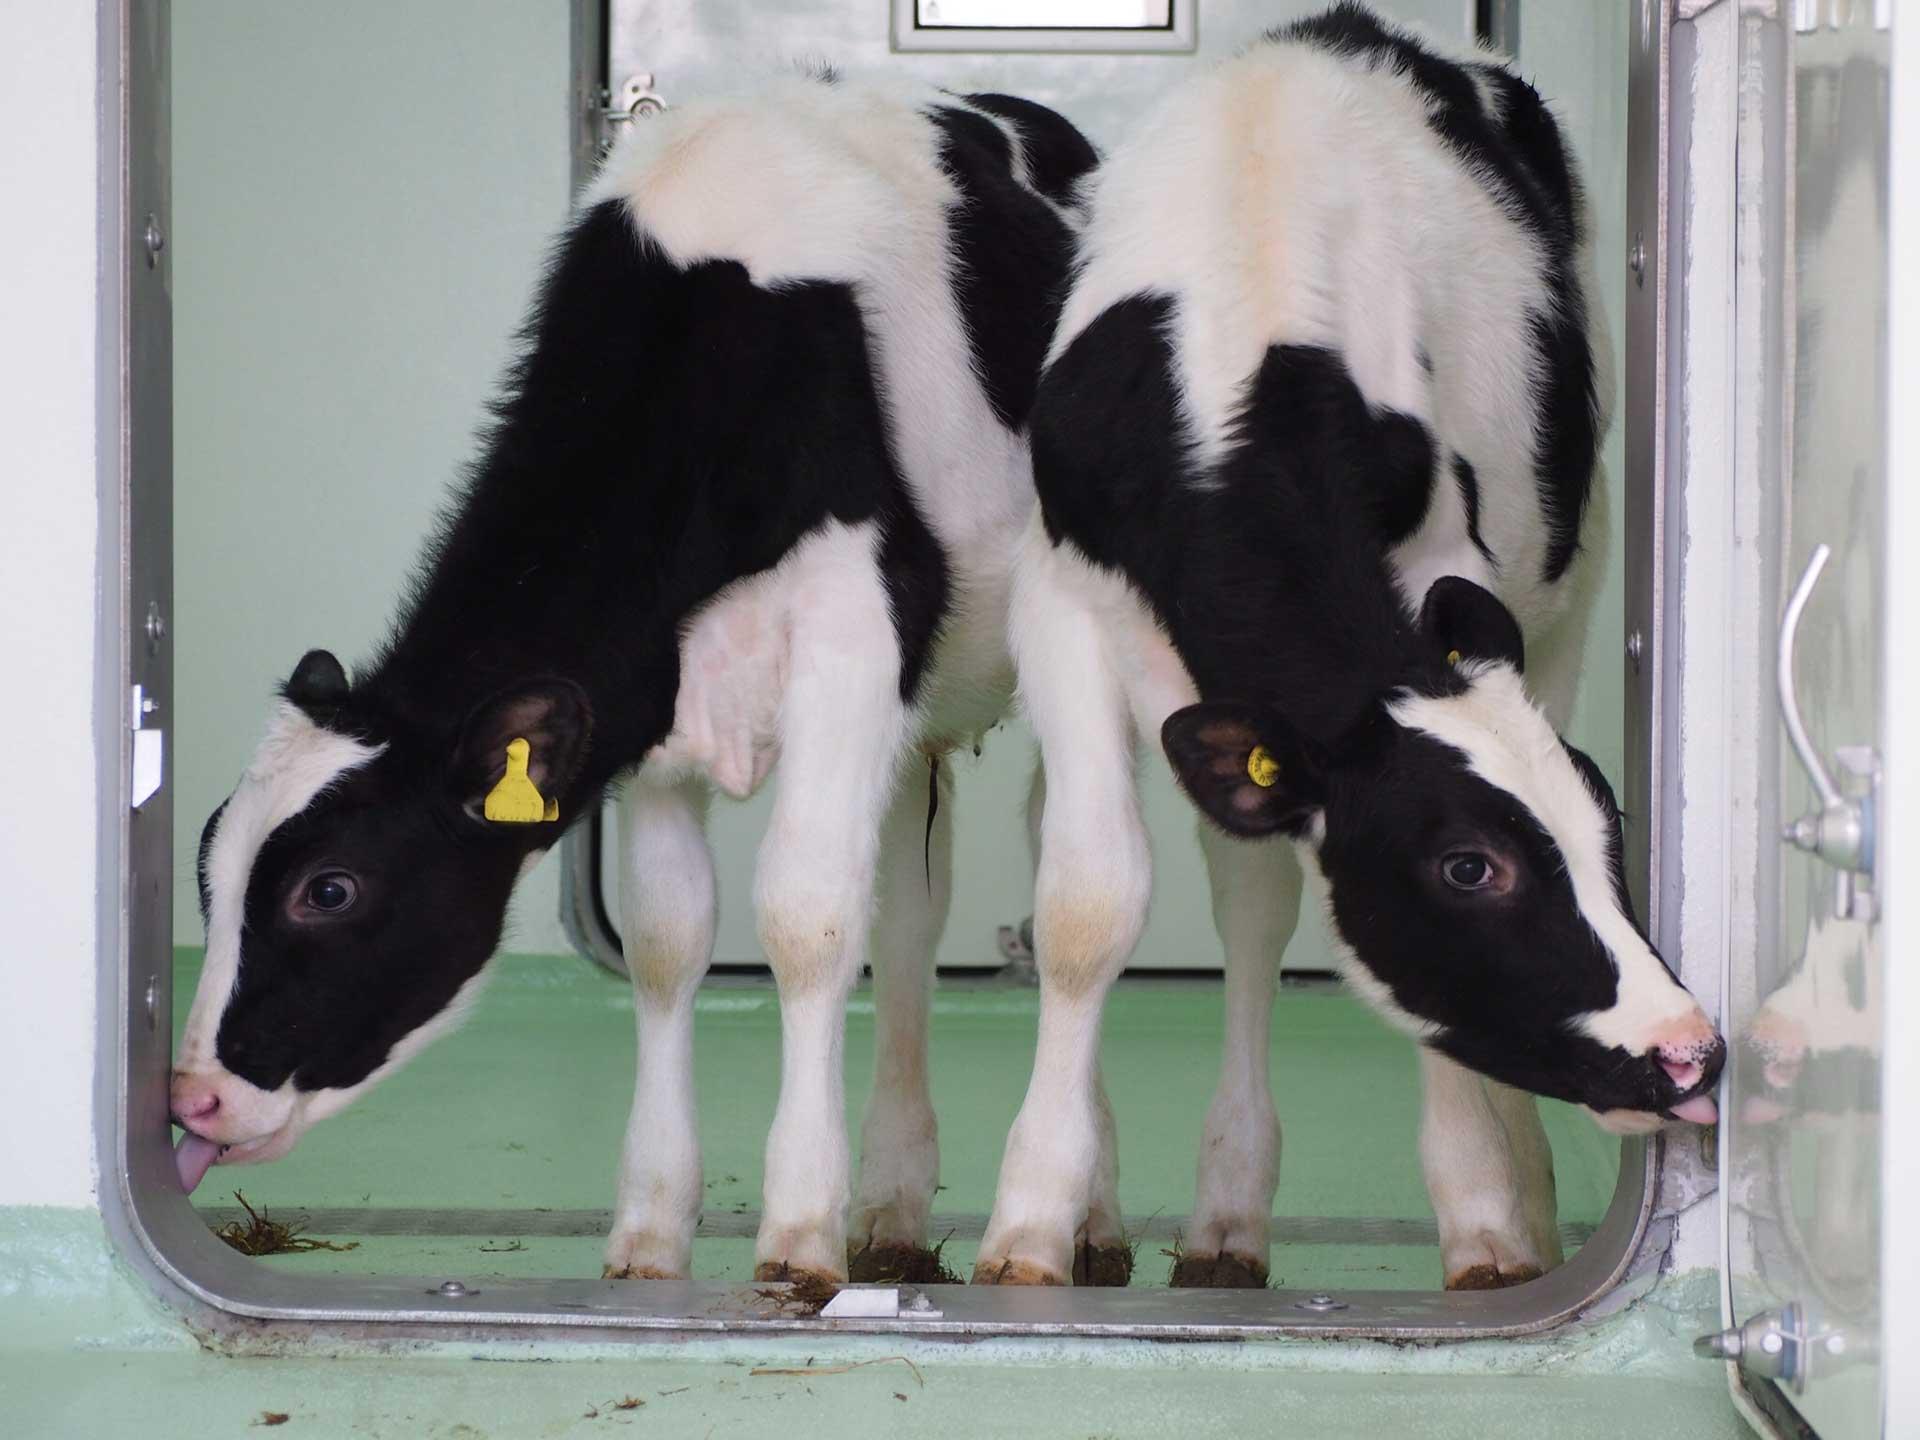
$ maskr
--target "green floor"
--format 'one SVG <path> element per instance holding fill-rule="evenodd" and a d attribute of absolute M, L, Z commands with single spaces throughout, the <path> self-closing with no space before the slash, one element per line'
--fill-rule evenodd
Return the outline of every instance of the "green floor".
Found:
<path fill-rule="evenodd" d="M 596 1275 L 631 1090 L 634 1045 L 629 987 L 575 958 L 507 957 L 470 1022 L 344 1115 L 315 1128 L 291 1156 L 261 1167 L 213 1169 L 195 1199 L 215 1222 L 235 1214 L 234 1190 L 278 1217 L 308 1216 L 314 1234 L 357 1247 L 264 1259 L 289 1271 L 538 1276 Z M 1290 984 L 1276 1006 L 1272 1073 L 1285 1136 L 1272 1274 L 1288 1286 L 1424 1288 L 1439 1284 L 1439 1262 L 1416 1158 L 1417 1080 L 1412 1051 L 1335 986 Z M 1102 1056 L 1120 1132 L 1121 1204 L 1140 1240 L 1136 1285 L 1164 1284 L 1175 1236 L 1193 1201 L 1193 1150 L 1218 1063 L 1221 995 L 1217 983 L 1184 979 L 1123 982 L 1109 1007 Z M 934 1010 L 932 1068 L 943 1155 L 935 1234 L 955 1271 L 967 1274 L 991 1199 L 1004 1136 L 1024 1091 L 1035 1031 L 1036 992 L 965 979 L 942 985 Z M 769 984 L 713 982 L 698 1000 L 696 1055 L 708 1198 L 694 1260 L 700 1278 L 748 1279 L 759 1205 L 761 1153 L 776 1097 L 779 1049 L 777 1001 Z M 1569 1250 L 1599 1219 L 1615 1184 L 1617 1146 L 1575 1111 L 1545 1106 Z M 847 1039 L 849 1131 L 856 1135 L 872 1059 L 871 995 L 863 989 L 851 1002 Z M 198 951 L 178 953 L 175 1009 L 182 1020 L 197 976 Z"/>
<path fill-rule="evenodd" d="M 431 1437 L 464 1440 L 634 1432 L 706 1440 L 735 1436 L 1142 1437 L 1312 1435 L 1318 1440 L 1484 1440 L 1498 1436 L 1576 1440 L 1737 1440 L 1722 1370 L 1691 1359 L 1689 1339 L 1714 1324 L 1716 1285 L 1708 1273 L 1641 1279 L 1609 1316 L 1519 1340 L 1429 1345 L 1360 1341 L 1204 1343 L 794 1334 L 585 1340 L 558 1332 L 426 1342 L 307 1333 L 295 1325 L 195 1339 L 117 1259 L 93 1211 L 0 1210 L 0 1437 L 58 1437 Z M 310 1213 L 326 1235 L 359 1248 L 257 1261 L 295 1271 L 372 1269 L 434 1274 L 594 1275 L 630 1085 L 632 1039 L 626 986 L 573 960 L 510 959 L 469 1027 L 272 1166 L 215 1172 L 198 1199 L 230 1206 L 233 1187 L 279 1214 Z M 1274 1271 L 1290 1284 L 1433 1285 L 1438 1267 L 1415 1161 L 1415 1072 L 1409 1051 L 1337 991 L 1296 987 L 1283 996 L 1276 1015 L 1275 1086 L 1287 1132 Z M 1124 985 L 1111 1010 L 1104 1053 L 1121 1131 L 1123 1205 L 1148 1229 L 1137 1283 L 1164 1282 L 1163 1242 L 1191 1202 L 1191 1146 L 1213 1079 L 1219 992 L 1205 982 Z M 934 1061 L 954 1261 L 964 1270 L 990 1196 L 1003 1133 L 1022 1092 L 1034 1025 L 1031 992 L 951 983 L 936 1011 Z M 704 1276 L 741 1276 L 749 1259 L 763 1132 L 772 1109 L 778 1038 L 773 997 L 762 985 L 713 986 L 701 1001 L 700 1079 L 711 1198 L 695 1263 Z M 1615 1150 L 1584 1118 L 1550 1109 L 1564 1220 L 1577 1227 L 1595 1220 L 1612 1185 Z M 871 1015 L 857 996 L 849 1028 L 850 1105 L 858 1111 L 870 1056 Z M 199 957 L 181 954 L 182 1009 Z"/>

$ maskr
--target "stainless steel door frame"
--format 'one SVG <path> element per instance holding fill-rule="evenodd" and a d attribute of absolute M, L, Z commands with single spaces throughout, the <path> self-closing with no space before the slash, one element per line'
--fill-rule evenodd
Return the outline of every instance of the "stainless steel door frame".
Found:
<path fill-rule="evenodd" d="M 145 677 L 165 719 L 172 661 L 163 629 L 150 643 L 145 605 L 157 596 L 164 624 L 170 517 L 167 252 L 144 238 L 149 209 L 163 243 L 167 209 L 167 12 L 165 0 L 103 0 L 103 74 L 119 77 L 118 103 L 103 106 L 103 276 L 119 294 L 102 323 L 101 345 L 117 381 L 102 401 L 103 428 L 120 437 L 101 470 L 104 555 L 125 555 L 108 607 L 124 624 L 101 663 L 113 703 L 103 706 L 102 875 L 114 876 L 101 912 L 101 1076 L 98 1096 L 102 1211 L 122 1255 L 168 1306 L 231 1351 L 411 1337 L 526 1340 L 533 1326 L 587 1337 L 661 1338 L 725 1332 L 920 1332 L 936 1337 L 1073 1335 L 1181 1339 L 1374 1336 L 1451 1340 L 1535 1333 L 1620 1303 L 1617 1286 L 1634 1295 L 1656 1282 L 1674 1232 L 1674 1212 L 1692 1198 L 1659 1136 L 1625 1141 L 1617 1190 L 1596 1233 L 1565 1267 L 1522 1289 L 1471 1293 L 1355 1291 L 1327 1298 L 1289 1290 L 1249 1292 L 944 1289 L 939 1321 L 825 1321 L 786 1316 L 740 1285 L 488 1280 L 483 1288 L 454 1277 L 295 1277 L 254 1264 L 215 1241 L 174 1182 L 168 1144 L 170 873 L 166 783 L 142 811 L 129 812 L 122 797 L 132 775 L 121 688 L 131 674 Z M 1658 5 L 1657 42 L 1635 57 L 1634 97 L 1653 133 L 1665 136 L 1668 24 Z M 1628 408 L 1630 434 L 1659 425 L 1659 389 Z M 595 46 L 576 43 L 572 105 L 601 101 L 580 68 Z M 1642 309 L 1628 345 L 1647 345 L 1646 324 L 1664 324 L 1664 311 Z M 576 24 L 599 24 L 595 0 L 575 0 Z"/>

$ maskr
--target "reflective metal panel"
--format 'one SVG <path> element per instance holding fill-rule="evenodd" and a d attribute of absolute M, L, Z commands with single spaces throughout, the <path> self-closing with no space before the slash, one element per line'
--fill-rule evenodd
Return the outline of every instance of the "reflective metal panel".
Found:
<path fill-rule="evenodd" d="M 1800 6 L 1779 19 L 1748 14 L 1741 38 L 1740 324 L 1743 340 L 1740 429 L 1762 437 L 1750 471 L 1767 541 L 1761 575 L 1769 610 L 1788 626 L 1776 653 L 1779 673 L 1737 677 L 1783 715 L 1763 730 L 1751 891 L 1757 943 L 1751 969 L 1736 952 L 1729 996 L 1730 1072 L 1727 1157 L 1729 1277 L 1733 1321 L 1750 1333 L 1742 1368 L 1775 1414 L 1795 1413 L 1827 1440 L 1880 1434 L 1880 1153 L 1883 1033 L 1880 922 L 1890 902 L 1874 883 L 1873 795 L 1886 736 L 1880 728 L 1885 481 L 1889 33 L 1871 5 Z"/>

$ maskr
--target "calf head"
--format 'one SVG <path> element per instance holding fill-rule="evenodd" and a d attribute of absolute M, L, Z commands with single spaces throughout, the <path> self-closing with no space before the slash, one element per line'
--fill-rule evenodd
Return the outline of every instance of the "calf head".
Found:
<path fill-rule="evenodd" d="M 1287 835 L 1311 845 L 1327 884 L 1332 925 L 1356 988 L 1390 1019 L 1433 1048 L 1498 1081 L 1586 1106 L 1604 1128 L 1624 1133 L 1655 1128 L 1664 1116 L 1709 1123 L 1726 1044 L 1638 927 L 1624 882 L 1620 811 L 1597 765 L 1559 737 L 1524 689 L 1519 626 L 1493 595 L 1451 576 L 1430 590 L 1397 685 L 1368 705 L 1350 733 L 1332 742 L 1310 740 L 1271 705 L 1229 702 L 1199 703 L 1168 718 L 1162 743 L 1187 791 L 1215 822 L 1239 836 Z"/>
<path fill-rule="evenodd" d="M 498 943 L 511 890 L 529 860 L 558 839 L 560 821 L 506 824 L 485 819 L 484 799 L 505 774 L 509 741 L 528 741 L 528 775 L 543 795 L 564 794 L 581 770 L 591 723 L 585 695 L 567 680 L 536 680 L 499 694 L 442 727 L 424 723 L 351 689 L 337 660 L 320 650 L 302 658 L 273 713 L 264 739 L 231 797 L 208 819 L 199 848 L 199 884 L 206 934 L 205 964 L 172 1076 L 173 1117 L 186 1131 L 178 1155 L 181 1178 L 190 1191 L 211 1163 L 267 1160 L 285 1154 L 314 1121 L 336 1113 L 457 1021 Z"/>

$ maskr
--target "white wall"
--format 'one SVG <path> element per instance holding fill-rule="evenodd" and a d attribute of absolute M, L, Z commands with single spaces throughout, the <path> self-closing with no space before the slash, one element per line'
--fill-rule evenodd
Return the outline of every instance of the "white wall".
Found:
<path fill-rule="evenodd" d="M 96 32 L 91 3 L 0 6 L 0 194 L 7 197 L 0 251 L 0 535 L 0 856 L 0 1205 L 85 1205 L 93 1198 L 92 1078 L 95 1019 L 96 761 L 94 727 L 96 581 Z"/>
<path fill-rule="evenodd" d="M 194 865 L 202 823 L 230 790 L 259 737 L 270 695 L 308 647 L 332 648 L 350 668 L 377 644 L 442 493 L 466 460 L 552 235 L 568 211 L 569 10 L 567 1 L 333 0 L 321 7 L 290 0 L 174 0 L 173 60 L 177 743 L 174 914 L 178 942 L 201 943 Z M 538 919 L 510 947 L 560 951 L 552 861 L 523 890 L 517 913 Z"/>

